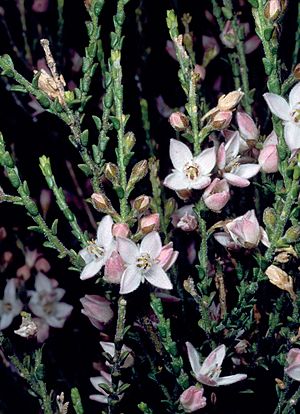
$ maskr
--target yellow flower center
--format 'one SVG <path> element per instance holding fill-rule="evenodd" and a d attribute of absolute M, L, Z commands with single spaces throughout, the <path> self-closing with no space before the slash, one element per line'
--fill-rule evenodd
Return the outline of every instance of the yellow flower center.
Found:
<path fill-rule="evenodd" d="M 153 260 L 151 258 L 149 254 L 145 253 L 138 257 L 136 262 L 136 266 L 143 271 L 147 271 L 151 268 L 153 264 Z"/>
<path fill-rule="evenodd" d="M 87 251 L 91 254 L 95 256 L 96 259 L 100 259 L 103 255 L 104 253 L 104 249 L 98 245 L 96 244 L 95 240 L 91 240 L 93 241 L 88 241 Z"/>
<path fill-rule="evenodd" d="M 191 163 L 187 163 L 184 168 L 184 172 L 187 178 L 193 181 L 194 180 L 198 178 L 200 174 L 200 170 L 198 165 L 196 163 L 190 162 Z"/>

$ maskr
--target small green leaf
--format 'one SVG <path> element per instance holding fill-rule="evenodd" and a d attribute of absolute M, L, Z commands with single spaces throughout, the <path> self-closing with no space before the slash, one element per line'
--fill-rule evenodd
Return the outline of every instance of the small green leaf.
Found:
<path fill-rule="evenodd" d="M 57 229 L 58 223 L 58 219 L 55 219 L 51 227 L 51 230 L 54 235 L 57 235 Z"/>

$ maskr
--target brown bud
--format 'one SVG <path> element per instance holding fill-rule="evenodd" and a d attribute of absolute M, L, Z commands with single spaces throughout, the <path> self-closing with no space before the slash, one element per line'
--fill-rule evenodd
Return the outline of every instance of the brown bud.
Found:
<path fill-rule="evenodd" d="M 154 213 L 144 217 L 140 220 L 139 226 L 141 230 L 141 231 L 144 235 L 149 233 L 153 231 L 157 231 L 159 229 L 160 223 L 160 218 L 158 213 Z"/>
<path fill-rule="evenodd" d="M 223 95 L 219 98 L 217 108 L 221 111 L 230 111 L 234 109 L 239 103 L 245 94 L 240 90 L 236 90 L 224 95 Z"/>
<path fill-rule="evenodd" d="M 293 290 L 293 281 L 291 277 L 284 271 L 278 267 L 274 265 L 270 265 L 267 269 L 265 273 L 268 277 L 270 282 L 279 288 L 279 289 L 287 291 L 290 295 L 293 300 L 295 300 L 296 296 Z"/>
<path fill-rule="evenodd" d="M 134 133 L 130 131 L 131 132 L 127 132 L 124 137 L 124 147 L 125 153 L 129 153 L 132 149 L 134 146 L 136 142 L 136 139 Z"/>
<path fill-rule="evenodd" d="M 148 171 L 148 164 L 147 160 L 143 160 L 134 165 L 134 166 L 131 173 L 128 184 L 128 188 L 126 189 L 130 190 L 133 189 L 135 184 L 139 181 L 145 177 Z"/>
<path fill-rule="evenodd" d="M 141 213 L 145 212 L 148 208 L 150 204 L 151 199 L 150 197 L 145 195 L 141 195 L 134 200 L 133 201 L 132 205 L 135 210 L 139 213 Z"/>
<path fill-rule="evenodd" d="M 282 11 L 281 2 L 280 0 L 268 0 L 268 1 L 265 6 L 264 11 L 265 18 L 271 20 L 276 20 L 281 12 Z"/>
<path fill-rule="evenodd" d="M 65 103 L 65 99 L 62 95 L 59 87 L 56 82 L 51 75 L 50 75 L 43 69 L 41 69 L 40 74 L 38 78 L 38 87 L 39 89 L 47 94 L 49 98 L 53 100 L 57 98 L 60 104 L 62 105 Z M 65 81 L 61 74 L 60 79 L 60 85 L 66 86 L 65 85 Z M 37 71 L 33 72 L 37 74 Z"/>
<path fill-rule="evenodd" d="M 186 190 L 182 190 L 176 191 L 177 194 L 180 199 L 184 201 L 188 201 L 191 197 L 192 193 L 192 191 L 187 189 Z"/>
<path fill-rule="evenodd" d="M 186 130 L 189 124 L 189 121 L 187 117 L 181 112 L 173 112 L 169 118 L 169 122 L 173 128 L 177 131 L 182 131 Z"/>
<path fill-rule="evenodd" d="M 221 111 L 217 113 L 216 113 L 211 120 L 211 126 L 216 130 L 221 130 L 225 129 L 230 125 L 232 118 L 232 112 L 230 111 Z"/>
<path fill-rule="evenodd" d="M 101 193 L 93 193 L 91 197 L 92 203 L 95 209 L 102 212 L 107 212 L 111 210 L 112 208 L 110 200 L 103 194 Z"/>
<path fill-rule="evenodd" d="M 110 162 L 105 165 L 104 172 L 105 177 L 115 185 L 118 185 L 119 183 L 119 170 L 118 166 L 113 163 Z"/>
<path fill-rule="evenodd" d="M 300 80 L 300 63 L 298 63 L 295 67 L 293 71 L 294 77 L 298 80 Z"/>

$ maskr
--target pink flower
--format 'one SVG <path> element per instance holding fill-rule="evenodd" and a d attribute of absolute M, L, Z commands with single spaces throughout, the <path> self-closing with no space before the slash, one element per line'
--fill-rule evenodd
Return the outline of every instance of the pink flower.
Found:
<path fill-rule="evenodd" d="M 101 403 L 106 404 L 108 403 L 108 393 L 101 388 L 100 385 L 103 384 L 111 388 L 112 386 L 112 380 L 111 375 L 101 370 L 100 372 L 101 376 L 93 377 L 89 378 L 93 386 L 100 394 L 94 394 L 89 396 L 90 399 Z M 118 396 L 119 400 L 123 397 L 123 394 Z M 120 385 L 122 384 L 121 382 Z"/>
<path fill-rule="evenodd" d="M 189 148 L 184 144 L 177 140 L 172 139 L 170 146 L 170 157 L 174 167 L 173 172 L 166 177 L 164 181 L 165 186 L 176 191 L 188 189 L 202 189 L 208 186 L 211 181 L 209 174 L 215 166 L 216 160 L 215 148 L 210 148 L 203 151 L 196 157 L 193 156 Z"/>
<path fill-rule="evenodd" d="M 263 228 L 259 226 L 254 210 L 250 210 L 242 216 L 230 221 L 224 226 L 225 232 L 221 233 L 215 233 L 214 236 L 217 241 L 224 246 L 230 248 L 238 248 L 243 247 L 249 249 L 255 248 L 261 241 L 265 246 L 269 247 L 269 242 L 268 237 L 266 233 Z"/>
<path fill-rule="evenodd" d="M 287 361 L 288 365 L 285 369 L 285 372 L 288 376 L 297 381 L 300 381 L 300 349 L 298 348 L 292 348 L 288 353 L 287 357 Z"/>
<path fill-rule="evenodd" d="M 278 141 L 276 133 L 273 130 L 272 132 L 265 141 L 263 145 L 263 149 L 262 149 L 258 158 L 258 162 L 264 172 L 269 173 L 274 173 L 278 171 L 278 167 L 279 159 L 277 148 Z"/>
<path fill-rule="evenodd" d="M 230 48 L 234 48 L 236 45 L 236 37 L 237 35 L 234 31 L 231 24 L 231 21 L 228 20 L 226 23 L 224 28 L 220 36 L 221 41 L 226 47 Z M 260 39 L 255 35 L 254 35 L 250 37 L 244 42 L 244 49 L 246 54 L 249 54 L 253 52 L 260 44 Z M 245 35 L 248 36 L 250 32 L 250 27 L 249 23 L 241 23 L 241 25 L 244 29 Z"/>
<path fill-rule="evenodd" d="M 282 97 L 276 94 L 272 93 L 266 93 L 263 95 L 272 113 L 282 120 L 284 121 L 284 137 L 287 145 L 292 153 L 300 149 L 300 82 L 298 82 L 291 90 L 289 94 L 289 103 Z"/>
<path fill-rule="evenodd" d="M 47 12 L 49 4 L 49 0 L 34 0 L 32 7 L 32 11 L 39 13 Z"/>
<path fill-rule="evenodd" d="M 193 210 L 194 206 L 195 205 L 191 204 L 181 207 L 182 208 L 176 210 L 172 215 L 172 222 L 173 226 L 181 229 L 188 232 L 196 229 L 198 225 L 196 218 L 196 216 Z"/>
<path fill-rule="evenodd" d="M 112 232 L 113 220 L 109 215 L 105 215 L 99 224 L 97 231 L 97 240 L 89 242 L 88 246 L 81 250 L 79 254 L 84 260 L 86 264 L 81 273 L 80 278 L 83 280 L 90 278 L 94 276 L 99 272 L 111 255 L 112 252 L 115 248 L 115 243 Z"/>
<path fill-rule="evenodd" d="M 190 413 L 198 410 L 205 407 L 206 405 L 206 399 L 203 395 L 204 391 L 203 388 L 200 388 L 196 386 L 191 386 L 183 392 L 180 396 L 180 402 L 183 408 L 186 413 Z"/>
<path fill-rule="evenodd" d="M 163 246 L 159 254 L 156 259 L 162 268 L 166 271 L 170 269 L 177 259 L 179 253 L 178 251 L 174 251 L 172 242 L 169 242 L 167 245 Z"/>
<path fill-rule="evenodd" d="M 113 225 L 112 229 L 112 233 L 114 237 L 127 237 L 129 233 L 129 226 L 125 223 L 117 223 Z"/>
<path fill-rule="evenodd" d="M 27 248 L 25 248 L 25 264 L 18 269 L 17 272 L 17 277 L 22 277 L 25 281 L 29 279 L 31 275 L 31 271 L 34 267 L 38 272 L 48 272 L 50 269 L 50 264 L 45 258 L 41 257 L 43 255 L 36 250 L 38 249 L 30 250 Z"/>
<path fill-rule="evenodd" d="M 186 342 L 188 353 L 189 360 L 194 374 L 196 379 L 203 384 L 210 386 L 214 386 L 227 385 L 243 380 L 247 378 L 247 374 L 237 374 L 229 376 L 221 377 L 220 376 L 222 364 L 225 357 L 226 349 L 225 345 L 221 345 L 211 352 L 201 365 L 199 360 L 199 356 L 196 350 L 190 342 Z"/>
<path fill-rule="evenodd" d="M 169 122 L 172 127 L 173 128 L 177 131 L 182 131 L 186 130 L 189 124 L 189 121 L 186 115 L 185 115 L 181 112 L 174 112 L 170 115 L 169 120 Z"/>
<path fill-rule="evenodd" d="M 106 262 L 104 272 L 104 280 L 110 283 L 112 283 L 119 284 L 121 280 L 121 277 L 124 271 L 124 263 L 121 257 L 118 252 L 114 251 Z"/>
<path fill-rule="evenodd" d="M 22 310 L 23 306 L 22 302 L 18 298 L 16 292 L 16 279 L 11 279 L 7 281 L 2 300 L 0 300 L 0 331 L 7 328 L 12 322 L 15 317 L 20 314 L 21 310 Z"/>
<path fill-rule="evenodd" d="M 169 279 L 158 259 L 162 249 L 162 245 L 160 237 L 157 232 L 151 232 L 142 239 L 140 246 L 136 245 L 133 241 L 125 238 L 117 238 L 119 253 L 125 263 L 126 267 L 121 279 L 121 283 L 120 294 L 126 294 L 135 290 L 146 280 L 154 286 L 163 289 L 172 289 L 172 284 Z"/>
<path fill-rule="evenodd" d="M 51 280 L 42 273 L 40 272 L 36 275 L 35 282 L 35 291 L 29 291 L 30 299 L 28 306 L 35 315 L 42 320 L 43 324 L 57 328 L 62 328 L 67 318 L 72 313 L 73 306 L 60 301 L 65 294 L 65 290 L 57 287 L 57 281 Z"/>
<path fill-rule="evenodd" d="M 83 307 L 81 311 L 84 315 L 88 317 L 90 321 L 97 329 L 102 330 L 105 324 L 107 324 L 113 317 L 113 312 L 111 308 L 110 302 L 103 297 L 96 295 L 85 295 L 80 301 Z"/>
<path fill-rule="evenodd" d="M 239 152 L 240 140 L 238 132 L 235 132 L 226 144 L 222 143 L 219 148 L 217 154 L 217 166 L 220 172 L 224 179 L 226 179 L 228 183 L 234 186 L 241 187 L 245 187 L 251 184 L 250 183 L 249 179 L 256 175 L 260 171 L 260 166 L 257 164 L 244 163 L 244 161 L 238 154 Z"/>
<path fill-rule="evenodd" d="M 141 231 L 143 234 L 147 234 L 153 231 L 157 231 L 159 229 L 160 223 L 160 218 L 158 213 L 154 213 L 143 217 L 142 219 L 141 217 L 140 223 L 139 223 Z"/>
<path fill-rule="evenodd" d="M 230 198 L 230 191 L 229 186 L 225 178 L 221 180 L 219 178 L 215 178 L 212 182 L 206 189 L 203 194 L 203 200 L 205 204 L 209 209 L 213 211 L 218 212 L 226 205 Z"/>
<path fill-rule="evenodd" d="M 259 131 L 255 123 L 251 117 L 245 112 L 241 111 L 237 111 L 236 118 L 239 130 L 240 136 L 240 143 L 239 152 L 242 153 L 248 151 L 251 153 L 248 155 L 252 155 L 256 158 L 258 152 L 255 147 L 255 145 L 259 136 Z M 231 137 L 234 133 L 233 131 Z"/>

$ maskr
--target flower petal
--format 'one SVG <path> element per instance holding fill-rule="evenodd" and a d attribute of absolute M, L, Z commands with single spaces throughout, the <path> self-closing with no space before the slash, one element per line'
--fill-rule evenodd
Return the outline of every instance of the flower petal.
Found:
<path fill-rule="evenodd" d="M 223 142 L 219 147 L 217 153 L 217 165 L 218 169 L 223 170 L 225 168 L 226 162 L 226 155 L 225 146 Z"/>
<path fill-rule="evenodd" d="M 292 109 L 298 108 L 296 107 L 299 106 L 300 102 L 300 82 L 298 82 L 291 90 L 289 94 L 289 104 Z"/>
<path fill-rule="evenodd" d="M 284 127 L 284 137 L 287 145 L 292 152 L 299 149 L 300 147 L 300 127 L 295 124 L 291 122 L 287 122 Z"/>
<path fill-rule="evenodd" d="M 81 280 L 85 280 L 91 278 L 97 274 L 100 271 L 104 264 L 104 260 L 102 259 L 98 260 L 95 260 L 87 264 L 82 271 L 80 277 Z"/>
<path fill-rule="evenodd" d="M 186 177 L 184 173 L 174 170 L 174 172 L 170 174 L 165 178 L 164 183 L 165 186 L 173 190 L 178 191 L 191 188 L 191 181 Z"/>
<path fill-rule="evenodd" d="M 90 399 L 98 402 L 104 404 L 108 404 L 108 399 L 107 397 L 103 395 L 94 394 L 89 396 Z"/>
<path fill-rule="evenodd" d="M 285 373 L 291 378 L 297 381 L 300 381 L 300 367 L 299 363 L 295 363 L 297 364 L 292 364 L 285 368 Z"/>
<path fill-rule="evenodd" d="M 236 375 L 227 376 L 218 378 L 216 381 L 218 386 L 223 385 L 227 385 L 232 384 L 245 379 L 247 378 L 247 375 L 245 374 L 234 374 Z"/>
<path fill-rule="evenodd" d="M 223 246 L 227 248 L 233 249 L 238 247 L 234 242 L 228 233 L 223 232 L 219 232 L 214 234 L 214 238 Z"/>
<path fill-rule="evenodd" d="M 169 278 L 165 272 L 162 268 L 162 267 L 157 264 L 154 264 L 151 268 L 144 276 L 147 281 L 154 286 L 161 289 L 167 289 L 169 290 L 173 288 L 173 286 Z"/>
<path fill-rule="evenodd" d="M 109 248 L 113 240 L 112 230 L 113 222 L 112 218 L 108 215 L 105 215 L 99 224 L 97 231 L 97 244 L 106 249 Z"/>
<path fill-rule="evenodd" d="M 125 294 L 130 293 L 137 289 L 139 286 L 141 282 L 141 275 L 139 271 L 134 264 L 127 267 L 127 268 L 124 272 L 121 279 L 120 286 L 120 294 Z"/>
<path fill-rule="evenodd" d="M 186 342 L 186 346 L 187 348 L 189 361 L 194 374 L 197 378 L 200 372 L 201 368 L 201 367 L 198 353 L 194 347 L 190 342 Z"/>
<path fill-rule="evenodd" d="M 37 292 L 46 292 L 51 293 L 53 289 L 50 279 L 42 273 L 40 272 L 37 273 L 35 280 L 35 288 Z"/>
<path fill-rule="evenodd" d="M 205 376 L 216 371 L 217 368 L 221 367 L 222 364 L 225 357 L 226 349 L 225 345 L 223 344 L 213 350 L 204 361 L 201 367 L 199 374 Z"/>
<path fill-rule="evenodd" d="M 117 249 L 120 255 L 124 262 L 128 264 L 132 264 L 135 263 L 136 259 L 137 258 L 139 254 L 139 250 L 136 244 L 132 241 L 130 239 L 118 237 L 117 240 Z"/>
<path fill-rule="evenodd" d="M 266 93 L 263 95 L 272 113 L 276 115 L 279 118 L 285 121 L 290 121 L 291 119 L 290 110 L 291 110 L 289 105 L 284 98 L 280 96 L 273 93 Z"/>
<path fill-rule="evenodd" d="M 7 283 L 4 290 L 4 295 L 3 299 L 7 302 L 11 303 L 12 305 L 16 300 L 16 290 L 15 279 L 9 279 L 7 282 Z"/>
<path fill-rule="evenodd" d="M 238 111 L 236 114 L 236 117 L 238 125 L 239 130 L 242 136 L 245 140 L 256 140 L 259 134 L 258 130 L 252 118 L 245 112 Z"/>
<path fill-rule="evenodd" d="M 160 253 L 162 248 L 162 244 L 161 239 L 158 232 L 154 231 L 145 236 L 142 240 L 140 248 L 140 253 L 147 253 L 151 256 L 150 257 L 154 259 L 158 257 Z"/>
<path fill-rule="evenodd" d="M 182 171 L 185 165 L 192 160 L 193 157 L 191 152 L 187 145 L 177 140 L 173 139 L 171 139 L 170 144 L 170 157 L 172 162 L 175 169 L 179 171 Z"/>
<path fill-rule="evenodd" d="M 3 313 L 0 318 L 0 331 L 7 328 L 12 322 L 14 317 L 13 315 L 14 314 L 10 312 L 8 313 Z"/>
<path fill-rule="evenodd" d="M 226 164 L 229 164 L 230 161 L 234 160 L 237 156 L 239 152 L 240 142 L 240 136 L 238 132 L 235 132 L 234 134 L 225 145 L 226 157 Z"/>
<path fill-rule="evenodd" d="M 90 381 L 95 389 L 105 395 L 108 395 L 103 389 L 99 387 L 99 384 L 103 383 L 104 384 L 110 386 L 108 385 L 112 385 L 102 376 L 98 376 L 96 377 L 92 377 L 91 376 Z"/>
<path fill-rule="evenodd" d="M 94 256 L 94 255 L 90 253 L 89 254 L 88 248 L 83 248 L 83 249 L 79 251 L 79 255 L 82 257 L 86 264 L 91 262 L 92 260 L 93 262 Z"/>
<path fill-rule="evenodd" d="M 226 173 L 222 175 L 227 181 L 230 184 L 234 186 L 242 188 L 247 186 L 250 185 L 250 181 L 249 181 L 246 179 L 238 176 L 238 175 L 230 173 Z"/>
<path fill-rule="evenodd" d="M 203 150 L 199 155 L 194 158 L 194 160 L 200 167 L 202 176 L 203 175 L 208 175 L 212 170 L 216 164 L 216 151 L 215 147 L 214 147 Z"/>
<path fill-rule="evenodd" d="M 115 353 L 115 344 L 111 342 L 108 342 L 100 341 L 100 344 L 104 351 L 105 352 L 112 356 L 113 357 Z"/>

